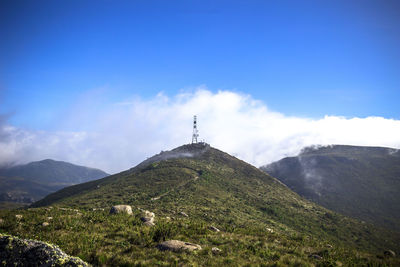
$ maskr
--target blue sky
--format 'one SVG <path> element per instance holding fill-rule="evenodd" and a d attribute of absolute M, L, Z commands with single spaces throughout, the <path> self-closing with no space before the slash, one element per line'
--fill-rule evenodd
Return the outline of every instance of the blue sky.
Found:
<path fill-rule="evenodd" d="M 119 101 L 135 95 L 145 98 L 153 97 L 160 91 L 172 96 L 187 88 L 205 85 L 212 91 L 229 90 L 245 93 L 263 102 L 271 109 L 290 115 L 318 118 L 328 115 L 352 117 L 380 116 L 399 119 L 400 77 L 400 2 L 396 1 L 97 1 L 0 1 L 0 112 L 10 114 L 9 121 L 15 125 L 37 129 L 56 129 L 59 116 L 71 107 L 79 96 L 84 92 L 99 88 L 108 88 L 107 101 Z"/>
<path fill-rule="evenodd" d="M 338 144 L 400 147 L 400 1 L 341 0 L 311 1 L 125 1 L 52 0 L 26 1 L 0 0 L 0 166 L 50 158 L 101 168 L 112 173 L 129 168 L 161 150 L 170 149 L 190 141 L 192 115 L 198 114 L 200 136 L 214 146 L 258 166 L 299 152 L 304 146 Z"/>

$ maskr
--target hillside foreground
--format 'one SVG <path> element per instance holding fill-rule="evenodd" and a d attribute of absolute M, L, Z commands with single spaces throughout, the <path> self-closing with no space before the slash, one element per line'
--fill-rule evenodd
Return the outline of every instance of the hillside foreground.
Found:
<path fill-rule="evenodd" d="M 241 266 L 285 266 L 289 265 L 308 266 L 384 265 L 395 266 L 400 264 L 398 257 L 400 240 L 399 235 L 343 216 L 316 205 L 302 198 L 275 179 L 250 165 L 214 148 L 201 144 L 183 146 L 169 152 L 161 153 L 130 170 L 98 180 L 62 189 L 37 202 L 30 209 L 0 211 L 0 232 L 26 238 L 41 240 L 55 244 L 67 253 L 95 265 L 113 265 L 126 266 L 143 265 L 216 266 L 220 265 Z M 167 251 L 159 249 L 159 244 L 167 240 L 179 240 L 199 245 L 201 249 L 193 251 Z M 133 214 L 108 214 L 112 205 L 125 204 L 132 206 Z M 155 213 L 154 226 L 147 226 L 143 220 L 145 210 Z"/>

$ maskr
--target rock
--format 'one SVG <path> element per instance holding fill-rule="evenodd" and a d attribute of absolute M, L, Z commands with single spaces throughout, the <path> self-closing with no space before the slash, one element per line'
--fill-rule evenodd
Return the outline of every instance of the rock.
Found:
<path fill-rule="evenodd" d="M 333 248 L 333 246 L 329 244 L 327 244 L 326 247 L 329 248 Z"/>
<path fill-rule="evenodd" d="M 47 222 L 43 222 L 42 225 L 44 227 L 49 226 L 49 223 Z"/>
<path fill-rule="evenodd" d="M 148 221 L 144 222 L 144 226 L 145 225 L 150 227 L 155 226 L 155 223 L 151 221 Z"/>
<path fill-rule="evenodd" d="M 90 265 L 76 257 L 72 257 L 63 252 L 58 246 L 53 245 L 38 241 L 26 239 L 22 239 L 7 235 L 0 234 L 0 254 L 1 264 L 5 266 L 77 266 L 88 266 Z"/>
<path fill-rule="evenodd" d="M 213 247 L 212 249 L 212 253 L 215 254 L 219 254 L 221 251 L 222 250 L 216 247 Z"/>
<path fill-rule="evenodd" d="M 15 219 L 22 219 L 23 217 L 23 215 L 18 214 L 14 216 L 17 218 Z"/>
<path fill-rule="evenodd" d="M 209 226 L 208 228 L 212 231 L 216 232 L 220 232 L 221 231 L 217 228 L 213 226 Z"/>
<path fill-rule="evenodd" d="M 192 251 L 196 250 L 200 250 L 202 249 L 200 245 L 195 244 L 187 242 L 176 240 L 168 240 L 170 241 L 165 241 L 157 245 L 157 248 L 162 251 L 169 250 L 174 252 L 178 252 L 183 250 Z"/>
<path fill-rule="evenodd" d="M 155 214 L 152 212 L 145 210 L 144 212 L 144 216 L 140 218 L 143 223 L 147 226 L 154 226 L 155 224 L 154 225 Z"/>
<path fill-rule="evenodd" d="M 269 233 L 273 233 L 274 232 L 273 229 L 269 228 L 266 228 L 266 229 Z"/>
<path fill-rule="evenodd" d="M 180 212 L 179 213 L 179 214 L 185 217 L 189 217 L 189 215 L 182 211 Z"/>
<path fill-rule="evenodd" d="M 47 220 L 52 220 L 54 218 L 52 217 L 47 217 Z"/>
<path fill-rule="evenodd" d="M 103 211 L 106 209 L 102 208 L 93 208 L 92 211 Z"/>
<path fill-rule="evenodd" d="M 384 250 L 384 255 L 388 257 L 396 257 L 396 253 L 394 251 L 390 250 L 386 250 L 385 252 Z"/>
<path fill-rule="evenodd" d="M 308 256 L 310 257 L 308 258 L 313 258 L 319 260 L 323 259 L 322 258 L 322 257 L 316 254 L 312 254 Z"/>
<path fill-rule="evenodd" d="M 127 213 L 128 215 L 132 215 L 132 209 L 130 205 L 116 205 L 111 208 L 109 213 L 112 214 Z"/>

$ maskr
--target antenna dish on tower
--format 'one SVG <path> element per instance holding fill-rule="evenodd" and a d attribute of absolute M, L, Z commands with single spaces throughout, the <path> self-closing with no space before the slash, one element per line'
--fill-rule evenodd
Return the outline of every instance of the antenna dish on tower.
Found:
<path fill-rule="evenodd" d="M 198 116 L 194 115 L 193 128 L 192 140 L 192 144 L 196 144 L 198 141 L 197 139 L 199 135 L 198 133 L 197 126 L 197 117 Z"/>

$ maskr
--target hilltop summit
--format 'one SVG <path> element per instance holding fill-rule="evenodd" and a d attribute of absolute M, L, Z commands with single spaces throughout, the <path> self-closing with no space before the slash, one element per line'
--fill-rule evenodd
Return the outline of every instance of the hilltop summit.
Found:
<path fill-rule="evenodd" d="M 160 153 L 153 156 L 147 159 L 135 167 L 130 170 L 134 170 L 148 165 L 152 163 L 170 159 L 187 158 L 195 158 L 200 156 L 205 153 L 209 148 L 210 150 L 210 145 L 206 143 L 202 142 L 198 143 L 195 143 L 183 145 L 169 151 L 161 151 Z"/>

